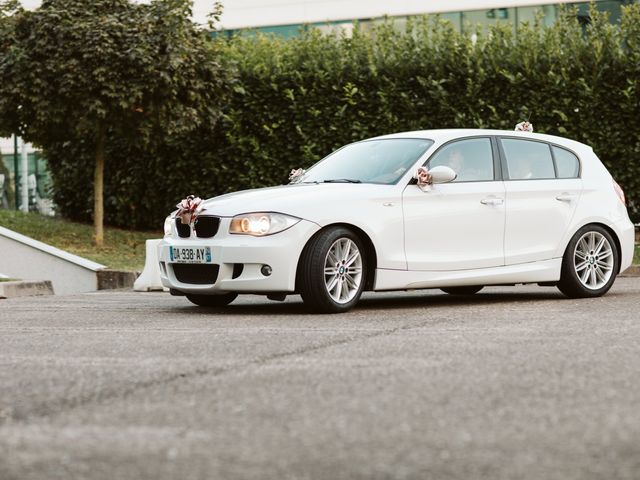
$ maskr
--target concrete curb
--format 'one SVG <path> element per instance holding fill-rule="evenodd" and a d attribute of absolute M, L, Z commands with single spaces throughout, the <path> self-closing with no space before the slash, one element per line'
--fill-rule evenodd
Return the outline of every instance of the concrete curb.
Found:
<path fill-rule="evenodd" d="M 45 295 L 53 295 L 54 293 L 52 282 L 48 280 L 42 281 L 17 280 L 13 281 L 0 282 L 0 299 L 28 296 Z M 98 290 L 120 289 L 127 288 L 132 289 L 135 281 L 139 275 L 139 272 L 112 270 L 106 269 L 97 272 Z"/>
<path fill-rule="evenodd" d="M 4 299 L 27 296 L 52 295 L 54 294 L 53 287 L 51 281 L 45 280 L 47 281 L 16 281 L 0 282 L 0 299 Z"/>
<path fill-rule="evenodd" d="M 133 288 L 134 283 L 140 274 L 139 272 L 104 269 L 97 272 L 97 289 L 100 290 L 118 289 L 127 288 Z"/>

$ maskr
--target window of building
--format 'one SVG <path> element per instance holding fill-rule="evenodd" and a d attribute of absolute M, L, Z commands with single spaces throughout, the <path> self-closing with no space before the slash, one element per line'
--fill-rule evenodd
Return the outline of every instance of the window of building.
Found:
<path fill-rule="evenodd" d="M 518 24 L 527 23 L 531 25 L 535 23 L 537 16 L 541 15 L 541 24 L 545 26 L 552 26 L 557 17 L 556 7 L 553 5 L 540 5 L 542 6 L 522 7 L 517 7 L 515 13 L 516 17 L 515 20 Z"/>
<path fill-rule="evenodd" d="M 468 11 L 462 12 L 462 17 L 463 27 L 465 31 L 473 32 L 479 25 L 485 29 L 498 23 L 511 24 L 515 29 L 515 8 L 498 8 L 496 9 L 482 10 Z"/>
<path fill-rule="evenodd" d="M 447 13 L 441 13 L 437 15 L 443 20 L 450 22 L 456 31 L 460 32 L 462 29 L 463 20 L 462 19 L 462 12 L 451 12 Z"/>
<path fill-rule="evenodd" d="M 596 9 L 601 12 L 607 12 L 609 16 L 609 21 L 612 23 L 619 23 L 621 16 L 621 7 L 625 0 L 603 0 L 595 2 Z M 579 21 L 585 25 L 589 24 L 591 20 L 589 11 L 591 7 L 590 2 L 583 2 L 574 4 L 570 5 L 578 9 L 577 14 Z"/>

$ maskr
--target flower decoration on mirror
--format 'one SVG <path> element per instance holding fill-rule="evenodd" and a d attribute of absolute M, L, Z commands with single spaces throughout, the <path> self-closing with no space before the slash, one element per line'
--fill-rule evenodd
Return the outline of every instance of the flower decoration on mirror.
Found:
<path fill-rule="evenodd" d="M 302 178 L 306 172 L 307 171 L 301 168 L 297 168 L 299 169 L 292 169 L 289 175 L 290 184 L 291 183 L 298 183 Z"/>
<path fill-rule="evenodd" d="M 190 224 L 194 223 L 200 212 L 205 208 L 202 204 L 202 199 L 193 195 L 189 195 L 184 199 L 179 202 L 176 206 L 178 210 L 175 215 L 176 218 L 180 218 L 182 224 Z"/>
<path fill-rule="evenodd" d="M 526 132 L 533 133 L 533 126 L 530 122 L 526 121 L 525 121 L 518 123 L 515 127 L 515 131 L 521 131 Z"/>
<path fill-rule="evenodd" d="M 431 190 L 432 179 L 431 175 L 426 167 L 419 167 L 415 173 L 414 177 L 417 181 L 418 187 L 423 191 L 427 191 Z"/>

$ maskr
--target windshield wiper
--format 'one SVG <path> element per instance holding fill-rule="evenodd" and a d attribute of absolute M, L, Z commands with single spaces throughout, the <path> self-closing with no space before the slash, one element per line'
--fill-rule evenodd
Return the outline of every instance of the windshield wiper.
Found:
<path fill-rule="evenodd" d="M 323 183 L 362 183 L 361 180 L 356 179 L 342 178 L 340 179 L 333 179 L 323 180 L 322 184 Z"/>

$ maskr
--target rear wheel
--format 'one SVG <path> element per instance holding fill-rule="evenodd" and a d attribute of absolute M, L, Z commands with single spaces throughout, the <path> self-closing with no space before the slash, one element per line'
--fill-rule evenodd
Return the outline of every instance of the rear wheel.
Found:
<path fill-rule="evenodd" d="M 560 280 L 557 285 L 560 291 L 571 298 L 590 297 L 595 297 L 603 295 L 610 289 L 614 282 L 619 268 L 619 256 L 612 236 L 606 229 L 598 225 L 587 225 L 579 230 L 569 243 L 563 257 L 561 275 Z"/>
<path fill-rule="evenodd" d="M 460 286 L 456 287 L 452 287 L 440 288 L 444 292 L 453 295 L 472 295 L 482 290 L 483 286 Z"/>
<path fill-rule="evenodd" d="M 236 299 L 238 295 L 235 293 L 226 293 L 228 294 L 216 295 L 210 295 L 188 294 L 186 296 L 188 300 L 196 305 L 204 307 L 221 307 L 225 306 L 229 304 Z"/>
<path fill-rule="evenodd" d="M 343 227 L 331 227 L 312 238 L 305 248 L 302 254 L 299 273 L 300 277 L 299 287 L 301 295 L 306 305 L 314 311 L 325 313 L 336 313 L 345 312 L 352 308 L 358 301 L 364 289 L 367 267 L 364 246 L 359 237 L 353 232 Z"/>

